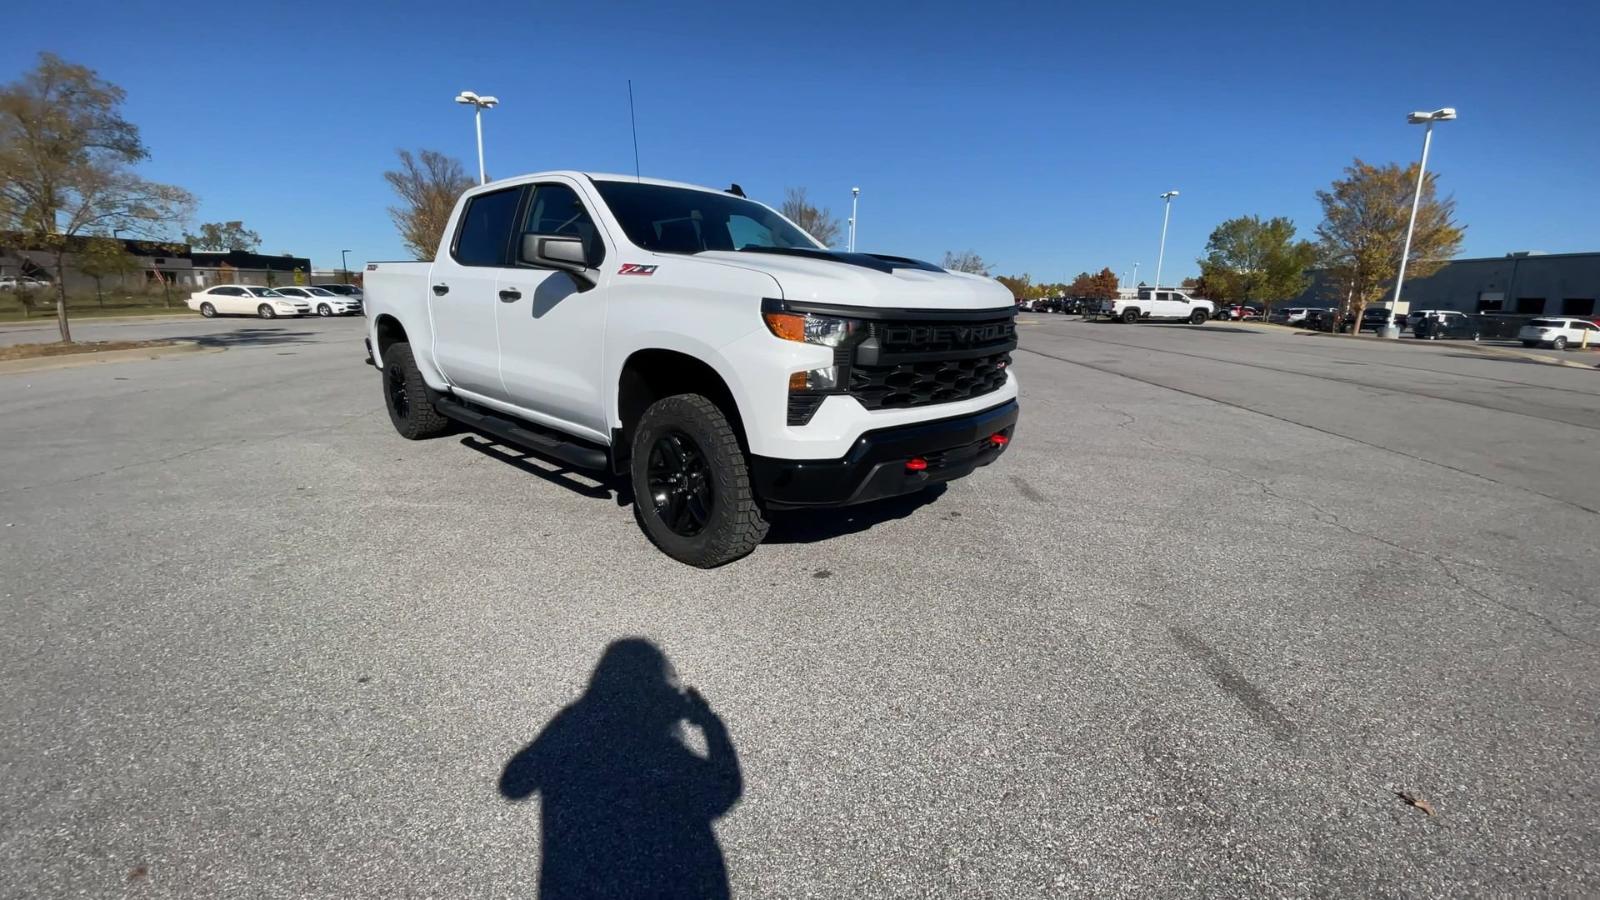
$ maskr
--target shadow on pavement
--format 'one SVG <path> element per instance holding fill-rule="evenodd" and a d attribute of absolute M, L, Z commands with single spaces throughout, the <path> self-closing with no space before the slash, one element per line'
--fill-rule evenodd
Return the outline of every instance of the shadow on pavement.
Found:
<path fill-rule="evenodd" d="M 192 341 L 202 346 L 224 348 L 285 345 L 314 342 L 324 336 L 312 331 L 292 331 L 279 327 L 257 327 L 225 332 L 175 336 L 171 339 Z"/>
<path fill-rule="evenodd" d="M 880 523 L 903 518 L 936 501 L 947 490 L 947 485 L 937 484 L 915 493 L 851 507 L 813 510 L 779 510 L 769 512 L 770 529 L 764 543 L 772 544 L 814 543 L 865 531 Z M 613 500 L 620 507 L 632 506 L 634 498 L 628 478 L 610 473 L 573 469 L 560 462 L 523 448 L 506 445 L 489 436 L 473 432 L 461 438 L 461 445 L 580 495 L 600 500 Z"/>
<path fill-rule="evenodd" d="M 541 849 L 539 896 L 545 900 L 579 897 L 636 898 L 729 898 L 726 864 L 712 824 L 740 801 L 744 785 L 737 755 L 725 725 L 694 688 L 680 689 L 665 654 L 647 639 L 626 637 L 607 646 L 582 696 L 559 712 L 530 743 L 508 761 L 499 779 L 500 795 L 515 802 L 540 794 Z M 696 753 L 683 740 L 687 725 L 702 734 L 707 753 Z"/>
<path fill-rule="evenodd" d="M 865 531 L 880 523 L 905 518 L 935 501 L 945 493 L 948 485 L 936 484 L 914 493 L 855 506 L 831 509 L 775 511 L 770 515 L 771 526 L 765 542 L 779 544 L 817 542 Z"/>

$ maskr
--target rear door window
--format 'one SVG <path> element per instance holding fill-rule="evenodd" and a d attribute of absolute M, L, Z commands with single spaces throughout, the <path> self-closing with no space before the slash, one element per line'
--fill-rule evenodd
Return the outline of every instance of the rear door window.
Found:
<path fill-rule="evenodd" d="M 474 196 L 466 206 L 459 225 L 452 255 L 460 265 L 493 267 L 505 265 L 518 203 L 522 192 L 520 187 Z"/>

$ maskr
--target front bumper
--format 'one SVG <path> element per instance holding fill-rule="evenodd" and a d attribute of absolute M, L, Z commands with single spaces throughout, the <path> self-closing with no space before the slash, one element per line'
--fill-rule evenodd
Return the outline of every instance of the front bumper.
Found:
<path fill-rule="evenodd" d="M 756 492 L 771 508 L 830 507 L 851 505 L 913 492 L 929 485 L 954 480 L 996 460 L 1005 450 L 1013 433 L 1018 414 L 1018 404 L 1012 400 L 979 413 L 870 431 L 861 435 L 844 457 L 836 459 L 800 460 L 753 456 L 750 465 Z M 926 470 L 908 471 L 905 464 L 915 456 L 928 461 Z M 1000 434 L 1005 440 L 997 444 L 991 437 Z"/>

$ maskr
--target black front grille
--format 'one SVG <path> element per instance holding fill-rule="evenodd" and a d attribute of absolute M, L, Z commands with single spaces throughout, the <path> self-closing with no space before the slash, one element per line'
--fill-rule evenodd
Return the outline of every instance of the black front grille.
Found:
<path fill-rule="evenodd" d="M 853 366 L 850 375 L 849 392 L 868 410 L 914 407 L 963 400 L 989 393 L 1003 386 L 1010 361 L 1009 351 L 996 354 L 962 359 L 932 360 L 883 366 Z"/>

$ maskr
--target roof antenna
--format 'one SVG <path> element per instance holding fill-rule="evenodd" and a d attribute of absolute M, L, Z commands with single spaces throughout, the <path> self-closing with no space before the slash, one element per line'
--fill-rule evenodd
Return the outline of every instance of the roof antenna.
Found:
<path fill-rule="evenodd" d="M 628 86 L 630 110 L 630 123 L 632 130 L 636 172 L 636 182 L 641 181 L 638 151 L 636 120 L 634 110 L 634 100 L 631 79 L 628 79 Z"/>

